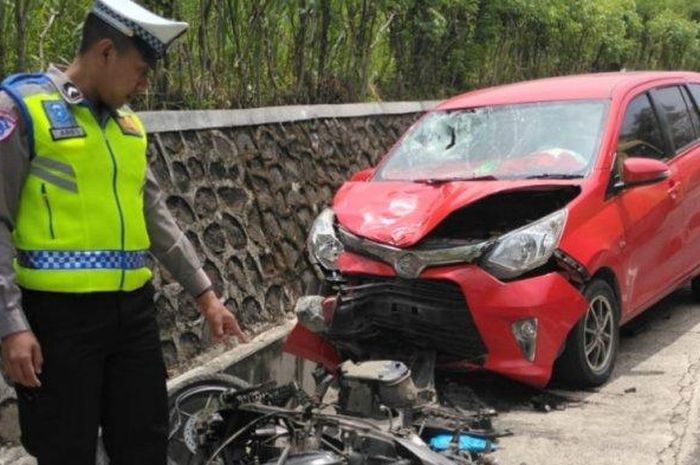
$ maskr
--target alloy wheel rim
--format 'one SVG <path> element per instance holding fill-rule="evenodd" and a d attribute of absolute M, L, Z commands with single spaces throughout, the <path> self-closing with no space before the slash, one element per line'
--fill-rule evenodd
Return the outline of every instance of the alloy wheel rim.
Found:
<path fill-rule="evenodd" d="M 608 367 L 612 356 L 614 344 L 614 312 L 610 301 L 604 296 L 596 296 L 589 304 L 584 326 L 584 346 L 586 362 L 588 366 L 594 373 L 598 374 L 604 372 Z"/>
<path fill-rule="evenodd" d="M 169 413 L 169 418 L 170 430 L 168 440 L 177 442 L 182 444 L 191 454 L 196 455 L 200 453 L 197 443 L 197 435 L 196 428 L 198 422 L 212 414 L 217 408 L 219 404 L 219 396 L 231 388 L 217 385 L 206 385 L 190 389 L 179 395 L 175 402 L 174 406 Z M 197 405 L 186 405 L 190 400 L 194 400 Z M 211 463 L 216 465 L 219 461 Z M 193 411 L 189 410 L 194 407 Z"/>

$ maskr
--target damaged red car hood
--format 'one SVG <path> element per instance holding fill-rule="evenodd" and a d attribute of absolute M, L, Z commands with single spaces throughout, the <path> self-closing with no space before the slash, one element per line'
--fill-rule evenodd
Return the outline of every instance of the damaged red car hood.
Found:
<path fill-rule="evenodd" d="M 532 180 L 510 181 L 464 181 L 433 184 L 397 181 L 368 182 L 347 182 L 340 189 L 334 198 L 333 209 L 340 224 L 356 235 L 401 248 L 409 247 L 415 245 L 452 212 L 471 203 L 496 193 L 524 189 L 548 189 L 581 184 L 573 181 Z"/>

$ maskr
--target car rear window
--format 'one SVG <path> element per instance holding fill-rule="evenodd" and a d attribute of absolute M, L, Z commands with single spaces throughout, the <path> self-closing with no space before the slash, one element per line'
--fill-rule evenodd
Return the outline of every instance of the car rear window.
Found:
<path fill-rule="evenodd" d="M 661 159 L 666 158 L 665 147 L 659 122 L 647 94 L 642 94 L 633 99 L 627 107 L 618 143 L 618 151 L 621 155 Z"/>

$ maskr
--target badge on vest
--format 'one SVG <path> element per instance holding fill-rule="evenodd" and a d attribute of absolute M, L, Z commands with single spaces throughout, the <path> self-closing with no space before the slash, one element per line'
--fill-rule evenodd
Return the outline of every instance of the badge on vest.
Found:
<path fill-rule="evenodd" d="M 134 119 L 131 115 L 123 115 L 116 118 L 117 123 L 122 131 L 123 134 L 128 135 L 139 137 L 142 137 L 143 135 L 137 124 Z"/>
<path fill-rule="evenodd" d="M 1 142 L 10 137 L 14 131 L 17 126 L 17 118 L 12 114 L 8 112 L 0 111 L 0 142 Z"/>
<path fill-rule="evenodd" d="M 65 139 L 85 137 L 86 134 L 84 129 L 78 125 L 76 120 L 64 100 L 52 100 L 42 102 L 46 114 L 51 124 L 50 132 L 54 141 Z"/>

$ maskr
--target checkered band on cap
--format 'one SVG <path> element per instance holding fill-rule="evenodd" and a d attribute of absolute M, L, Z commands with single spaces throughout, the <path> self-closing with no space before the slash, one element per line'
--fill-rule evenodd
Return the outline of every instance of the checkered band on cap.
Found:
<path fill-rule="evenodd" d="M 20 266 L 31 269 L 52 270 L 74 270 L 97 269 L 138 269 L 146 266 L 146 251 L 18 251 L 17 260 Z"/>
<path fill-rule="evenodd" d="M 159 59 L 165 56 L 167 49 L 167 45 L 160 40 L 137 23 L 129 19 L 107 7 L 100 2 L 96 2 L 93 8 L 93 12 L 97 14 L 101 18 L 121 30 L 120 25 L 129 28 L 151 48 Z"/>

